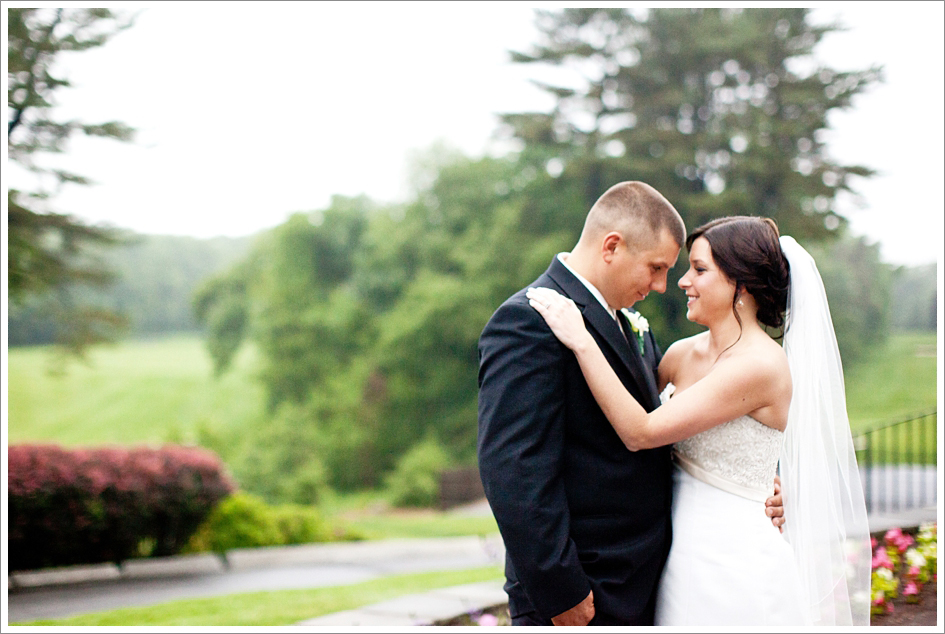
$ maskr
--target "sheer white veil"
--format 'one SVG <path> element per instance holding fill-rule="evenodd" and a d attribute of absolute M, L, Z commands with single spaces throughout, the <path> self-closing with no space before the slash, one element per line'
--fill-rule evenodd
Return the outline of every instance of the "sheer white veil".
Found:
<path fill-rule="evenodd" d="M 790 267 L 790 285 L 786 326 L 783 344 L 789 363 L 793 384 L 793 394 L 779 464 L 785 515 L 784 535 L 792 546 L 814 625 L 869 626 L 870 608 L 871 545 L 862 484 L 856 461 L 846 408 L 842 367 L 824 287 L 813 257 L 791 237 L 781 236 L 780 242 Z"/>

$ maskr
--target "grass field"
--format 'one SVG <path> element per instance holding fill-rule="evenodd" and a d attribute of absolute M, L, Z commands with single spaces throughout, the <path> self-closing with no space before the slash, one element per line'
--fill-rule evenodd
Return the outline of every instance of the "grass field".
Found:
<path fill-rule="evenodd" d="M 51 348 L 11 348 L 8 359 L 8 443 L 49 442 L 68 446 L 114 444 L 158 444 L 166 442 L 193 442 L 199 426 L 215 429 L 243 427 L 259 420 L 264 400 L 263 388 L 252 378 L 254 351 L 248 347 L 239 353 L 231 370 L 218 379 L 213 378 L 211 359 L 197 336 L 178 336 L 158 340 L 129 342 L 95 348 L 88 354 L 88 363 L 69 361 L 63 373 L 50 373 L 54 358 Z"/>
<path fill-rule="evenodd" d="M 874 350 L 870 357 L 853 366 L 844 368 L 848 414 L 854 431 L 890 422 L 896 422 L 918 413 L 935 409 L 937 404 L 936 357 L 936 334 L 932 332 L 900 333 L 892 335 L 884 349 Z"/>

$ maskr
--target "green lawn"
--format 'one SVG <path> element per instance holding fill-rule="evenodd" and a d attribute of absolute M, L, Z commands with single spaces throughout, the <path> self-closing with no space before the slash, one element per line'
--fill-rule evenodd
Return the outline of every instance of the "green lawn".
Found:
<path fill-rule="evenodd" d="M 885 348 L 873 351 L 870 357 L 851 367 L 844 367 L 848 414 L 854 430 L 874 427 L 883 423 L 900 421 L 914 414 L 935 409 L 937 404 L 936 357 L 936 334 L 932 332 L 898 333 L 891 335 Z"/>
<path fill-rule="evenodd" d="M 393 576 L 355 584 L 307 589 L 248 593 L 208 598 L 174 601 L 146 607 L 125 608 L 59 619 L 46 619 L 10 624 L 21 626 L 98 626 L 189 626 L 288 626 L 303 620 L 338 611 L 347 610 L 401 596 L 462 584 L 503 579 L 503 572 L 499 565 L 464 570 L 445 571 Z"/>
<path fill-rule="evenodd" d="M 195 442 L 197 427 L 214 429 L 239 428 L 259 420 L 264 397 L 262 387 L 252 379 L 253 351 L 249 346 L 239 353 L 231 370 L 218 379 L 213 378 L 211 360 L 200 338 L 190 335 L 96 347 L 89 352 L 87 363 L 70 361 L 61 374 L 50 373 L 54 358 L 52 350 L 44 347 L 14 348 L 9 351 L 8 362 L 9 443 L 50 442 L 68 446 L 114 444 L 158 444 L 166 442 Z"/>

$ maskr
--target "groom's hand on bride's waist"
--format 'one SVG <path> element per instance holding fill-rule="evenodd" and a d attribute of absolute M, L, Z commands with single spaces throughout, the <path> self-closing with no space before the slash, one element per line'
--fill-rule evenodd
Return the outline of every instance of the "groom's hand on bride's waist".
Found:
<path fill-rule="evenodd" d="M 781 484 L 779 476 L 775 476 L 774 481 L 774 494 L 766 500 L 765 504 L 767 516 L 771 518 L 772 524 L 776 527 L 783 533 L 783 526 L 785 522 L 783 505 L 781 493 Z"/>
<path fill-rule="evenodd" d="M 593 599 L 593 591 L 590 591 L 588 595 L 583 601 L 567 611 L 551 618 L 552 622 L 555 626 L 585 626 L 592 620 L 595 615 L 595 611 Z"/>

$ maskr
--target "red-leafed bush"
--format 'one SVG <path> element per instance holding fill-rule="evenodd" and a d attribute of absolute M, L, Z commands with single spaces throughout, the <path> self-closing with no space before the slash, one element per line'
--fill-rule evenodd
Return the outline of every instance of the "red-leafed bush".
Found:
<path fill-rule="evenodd" d="M 118 562 L 139 555 L 165 556 L 178 552 L 215 505 L 235 488 L 216 455 L 203 449 L 186 447 L 68 449 L 45 445 L 23 445 L 9 447 L 8 510 L 9 516 L 8 569 L 12 571 L 85 563 Z"/>

